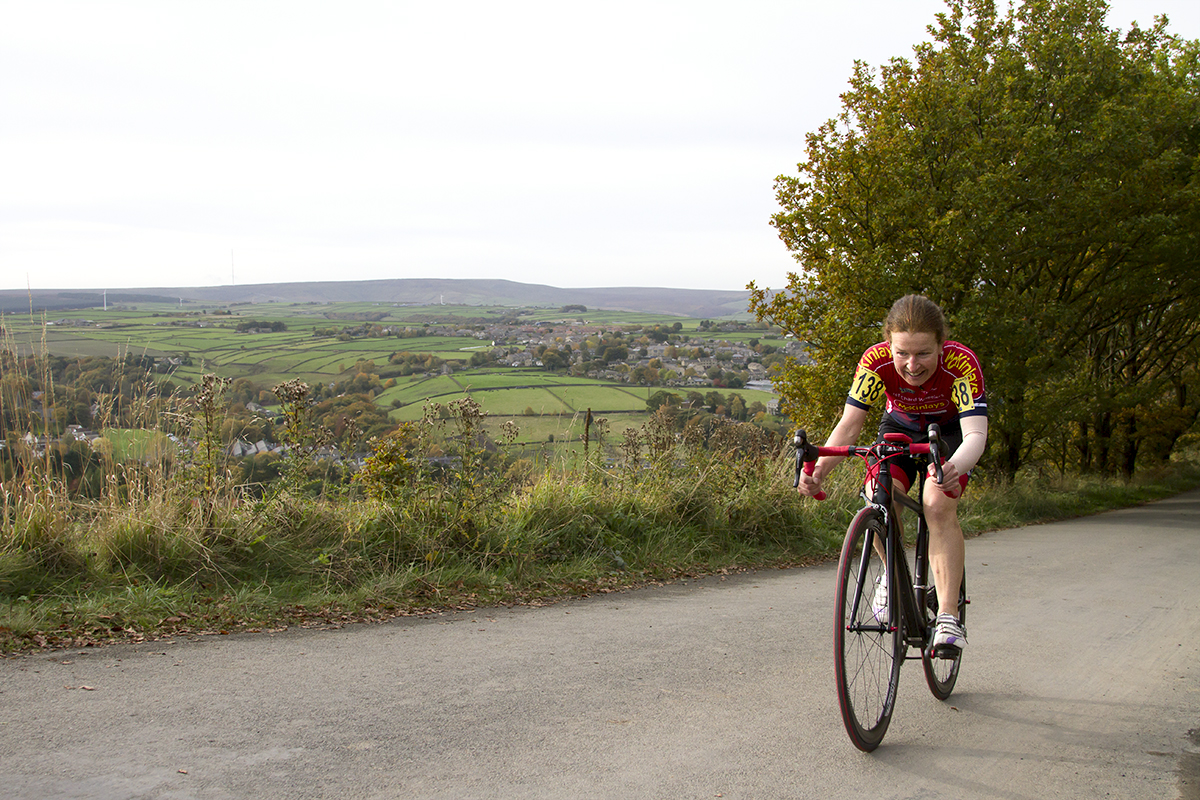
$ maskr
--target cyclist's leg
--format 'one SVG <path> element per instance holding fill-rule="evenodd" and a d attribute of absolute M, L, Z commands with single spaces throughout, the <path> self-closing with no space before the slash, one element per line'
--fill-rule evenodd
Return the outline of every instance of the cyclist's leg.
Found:
<path fill-rule="evenodd" d="M 961 496 L 952 498 L 928 485 L 924 495 L 924 509 L 930 535 L 928 548 L 930 565 L 935 584 L 940 613 L 958 616 L 960 585 L 965 563 L 965 543 L 957 512 Z"/>
<path fill-rule="evenodd" d="M 923 493 L 923 504 L 930 535 L 928 549 L 930 570 L 934 581 L 940 614 L 949 614 L 957 619 L 958 613 L 960 589 L 965 563 L 965 548 L 964 537 L 958 517 L 958 507 L 969 478 L 969 474 L 961 477 L 958 492 L 952 497 L 927 484 Z M 944 425 L 941 434 L 946 453 L 953 454 L 962 443 L 962 431 L 956 426 Z"/>

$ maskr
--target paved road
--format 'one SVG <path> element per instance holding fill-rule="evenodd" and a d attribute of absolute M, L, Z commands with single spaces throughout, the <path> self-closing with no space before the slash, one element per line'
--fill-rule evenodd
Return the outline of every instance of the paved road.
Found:
<path fill-rule="evenodd" d="M 955 696 L 943 704 L 930 697 L 917 662 L 906 664 L 894 721 L 882 747 L 870 756 L 853 749 L 843 732 L 834 698 L 830 646 L 832 566 L 704 580 L 529 609 L 479 611 L 339 630 L 236 636 L 34 655 L 0 662 L 0 795 L 11 800 L 66 798 L 289 798 L 1002 798 L 1016 800 L 1055 798 L 1200 799 L 1200 491 L 1145 507 L 1063 523 L 987 534 L 968 543 L 970 646 Z"/>

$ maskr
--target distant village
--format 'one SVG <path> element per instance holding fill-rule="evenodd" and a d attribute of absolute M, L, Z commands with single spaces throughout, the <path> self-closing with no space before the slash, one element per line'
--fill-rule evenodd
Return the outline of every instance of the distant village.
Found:
<path fill-rule="evenodd" d="M 313 328 L 312 336 L 347 341 L 362 338 L 418 339 L 428 337 L 471 338 L 481 343 L 463 351 L 463 365 L 445 361 L 439 371 L 450 372 L 466 368 L 490 366 L 553 370 L 602 381 L 693 390 L 708 387 L 734 390 L 744 388 L 774 393 L 770 378 L 773 365 L 788 359 L 807 359 L 802 344 L 773 330 L 761 329 L 761 338 L 745 335 L 760 330 L 746 323 L 702 320 L 699 331 L 683 333 L 681 323 L 640 326 L 599 325 L 576 319 L 522 319 L 515 313 L 501 321 L 428 322 L 404 325 L 382 324 L 384 315 L 362 321 L 330 317 L 330 325 Z M 237 333 L 249 336 L 270 335 L 288 330 L 286 324 L 231 317 L 227 314 L 167 318 L 157 325 L 234 328 Z M 238 439 L 226 445 L 226 454 L 240 458 L 285 450 L 280 443 L 262 441 L 251 443 Z M 175 354 L 151 360 L 147 367 L 166 374 L 191 360 L 185 355 Z M 66 437 L 91 442 L 98 434 L 78 425 L 68 425 Z M 252 402 L 244 404 L 247 411 L 265 418 L 274 417 L 272 410 Z M 68 318 L 46 324 L 75 327 L 95 325 L 94 321 Z M 39 452 L 50 442 L 44 437 L 30 437 L 28 444 Z M 421 352 L 418 343 L 397 343 L 396 352 Z M 321 456 L 334 461 L 342 460 L 336 448 Z M 777 399 L 766 402 L 768 413 L 778 413 Z M 725 336 L 735 332 L 741 334 L 734 340 Z"/>
<path fill-rule="evenodd" d="M 318 329 L 313 335 L 337 336 L 344 339 L 381 336 L 426 336 L 472 338 L 489 343 L 474 351 L 483 354 L 488 362 L 518 368 L 566 369 L 578 376 L 618 382 L 675 387 L 713 386 L 774 391 L 769 379 L 771 363 L 789 358 L 806 360 L 803 344 L 766 330 L 754 345 L 722 339 L 722 333 L 754 329 L 739 322 L 701 322 L 702 333 L 683 335 L 679 328 L 662 330 L 662 326 L 624 330 L 584 322 L 558 319 L 526 322 L 511 321 L 478 325 L 429 324 L 422 327 L 366 324 L 338 329 Z M 598 357 L 598 351 L 615 346 L 623 348 L 618 357 Z M 620 336 L 619 344 L 611 337 Z"/>
<path fill-rule="evenodd" d="M 702 333 L 685 335 L 677 328 L 636 328 L 632 330 L 569 319 L 507 320 L 483 324 L 429 323 L 421 325 L 385 325 L 371 320 L 355 325 L 317 327 L 312 335 L 348 341 L 359 338 L 397 337 L 402 338 L 445 337 L 472 338 L 486 343 L 471 353 L 482 353 L 487 362 L 517 368 L 563 369 L 581 377 L 625 383 L 671 387 L 749 388 L 771 392 L 770 364 L 785 358 L 806 360 L 804 345 L 766 330 L 756 346 L 721 338 L 722 333 L 752 329 L 743 322 L 702 321 Z M 165 320 L 157 324 L 188 327 L 235 327 L 237 332 L 252 335 L 276 333 L 287 329 L 283 323 L 242 320 L 231 326 L 228 317 L 198 317 L 190 314 L 186 319 Z M 169 372 L 183 362 L 179 355 L 159 359 L 154 366 L 158 372 Z M 597 358 L 597 350 L 612 346 L 615 333 L 625 351 Z M 91 320 L 62 319 L 48 324 L 63 326 L 94 326 Z M 471 364 L 481 366 L 478 357 Z"/>

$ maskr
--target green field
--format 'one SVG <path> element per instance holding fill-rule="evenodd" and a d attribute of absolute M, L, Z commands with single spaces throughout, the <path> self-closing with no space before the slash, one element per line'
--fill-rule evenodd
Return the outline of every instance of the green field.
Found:
<path fill-rule="evenodd" d="M 313 329 L 352 326 L 355 319 L 297 318 L 295 306 L 250 306 L 234 316 L 157 316 L 147 311 L 87 311 L 57 312 L 52 320 L 6 317 L 4 323 L 9 338 L 22 352 L 43 352 L 70 357 L 144 355 L 155 357 L 189 354 L 196 368 L 180 370 L 175 377 L 190 382 L 209 371 L 230 378 L 251 377 L 263 386 L 298 377 L 311 382 L 332 378 L 361 359 L 371 359 L 383 367 L 392 353 L 405 351 L 436 354 L 440 358 L 465 360 L 482 343 L 473 337 L 428 336 L 419 338 L 359 337 L 344 342 L 335 337 L 313 337 Z M 284 321 L 289 330 L 273 333 L 240 333 L 235 330 L 238 323 L 250 319 L 267 322 Z M 61 320 L 93 320 L 98 325 L 86 327 L 53 324 Z M 339 313 L 351 315 L 360 304 L 344 304 Z M 208 327 L 179 326 L 173 322 L 203 324 Z"/>
<path fill-rule="evenodd" d="M 422 333 L 426 327 L 475 328 L 479 336 L 492 325 L 507 321 L 542 329 L 559 325 L 588 325 L 613 330 L 681 324 L 681 334 L 697 335 L 701 321 L 665 315 L 615 311 L 567 312 L 480 306 L 405 306 L 369 303 L 315 303 L 202 306 L 189 303 L 181 307 L 169 304 L 141 304 L 136 308 L 122 307 L 3 316 L 4 344 L 22 351 L 69 357 L 108 356 L 189 357 L 192 363 L 174 368 L 171 377 L 178 384 L 192 384 L 208 372 L 232 379 L 248 378 L 264 390 L 295 377 L 312 384 L 333 383 L 360 360 L 371 360 L 384 372 L 393 353 L 429 354 L 446 361 L 466 362 L 475 352 L 492 348 L 491 341 L 471 335 L 361 336 L 314 335 L 314 331 L 341 332 L 369 324 Z M 375 399 L 397 422 L 421 419 L 427 401 L 445 404 L 470 395 L 489 414 L 489 428 L 513 419 L 521 429 L 520 442 L 535 443 L 576 438 L 582 434 L 582 419 L 590 409 L 595 416 L 608 418 L 614 436 L 643 423 L 647 416 L 646 399 L 658 388 L 579 378 L 539 369 L 491 368 L 457 370 L 450 374 L 400 376 Z M 286 331 L 266 333 L 237 332 L 237 324 L 248 321 L 285 323 Z M 764 332 L 742 331 L 711 335 L 729 341 L 745 341 Z M 770 399 L 767 393 L 737 389 L 747 404 Z M 93 323 L 83 327 L 70 324 L 75 320 Z M 686 389 L 669 389 L 684 396 Z"/>
<path fill-rule="evenodd" d="M 470 395 L 494 413 L 520 415 L 529 407 L 536 414 L 553 414 L 572 413 L 589 408 L 607 411 L 643 410 L 651 387 L 621 385 L 587 378 L 575 378 L 542 370 L 507 370 L 497 371 L 481 369 L 444 376 L 398 379 L 397 385 L 381 394 L 378 401 L 385 405 L 400 404 L 395 416 L 399 419 L 419 418 L 421 405 L 427 400 L 445 403 Z"/>

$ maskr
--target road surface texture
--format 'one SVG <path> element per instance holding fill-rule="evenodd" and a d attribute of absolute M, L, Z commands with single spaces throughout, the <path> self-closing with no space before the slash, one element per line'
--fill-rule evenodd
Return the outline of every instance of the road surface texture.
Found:
<path fill-rule="evenodd" d="M 1062 523 L 989 533 L 968 542 L 969 643 L 956 693 L 940 703 L 926 689 L 919 661 L 905 664 L 893 723 L 881 748 L 868 756 L 851 747 L 836 708 L 831 650 L 833 565 L 698 580 L 534 608 L 484 610 L 329 630 L 240 635 L 37 654 L 0 661 L 0 795 L 9 800 L 100 799 L 355 798 L 944 798 L 1196 800 L 1200 794 L 1200 491 L 1150 505 Z"/>

